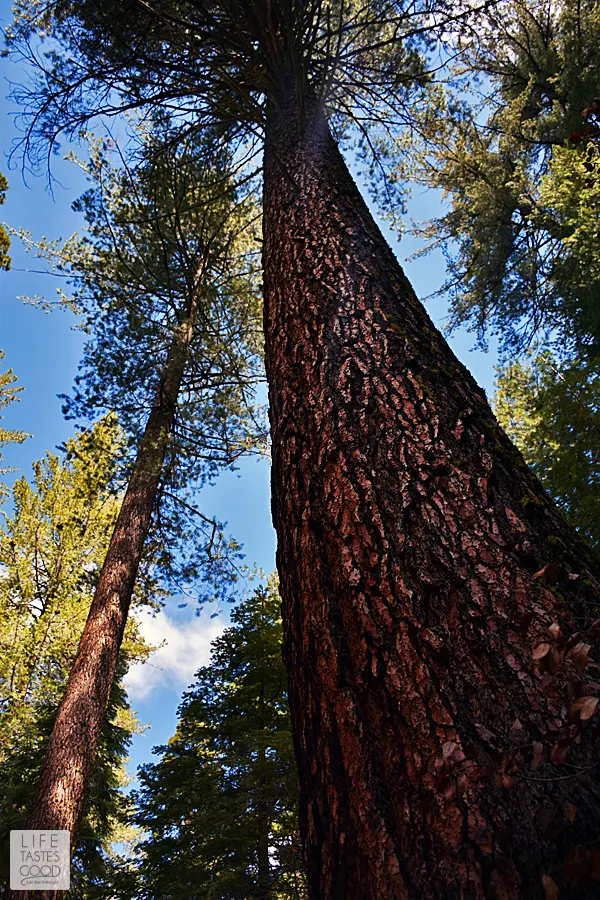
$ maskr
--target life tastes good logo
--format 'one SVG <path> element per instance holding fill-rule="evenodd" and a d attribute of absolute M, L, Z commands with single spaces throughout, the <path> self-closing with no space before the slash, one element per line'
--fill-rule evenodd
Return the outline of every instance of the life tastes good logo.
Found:
<path fill-rule="evenodd" d="M 70 886 L 70 832 L 65 830 L 15 830 L 10 832 L 10 890 L 68 890 Z"/>

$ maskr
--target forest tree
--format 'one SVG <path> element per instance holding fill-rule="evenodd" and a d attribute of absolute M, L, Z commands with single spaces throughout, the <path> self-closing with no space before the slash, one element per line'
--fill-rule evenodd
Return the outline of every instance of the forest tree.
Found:
<path fill-rule="evenodd" d="M 119 498 L 114 494 L 113 477 L 120 440 L 114 416 L 100 421 L 94 428 L 67 441 L 63 458 L 51 453 L 35 464 L 32 484 L 21 476 L 12 488 L 12 513 L 5 513 L 0 533 L 0 845 L 0 884 L 8 880 L 9 830 L 22 828 L 54 720 L 76 652 L 119 507 Z M 118 840 L 128 826 L 129 802 L 120 789 L 126 783 L 125 766 L 127 748 L 139 725 L 128 704 L 122 682 L 129 665 L 150 655 L 133 618 L 127 627 L 116 680 L 111 692 L 87 799 L 81 833 L 75 849 L 71 896 L 88 900 L 94 897 L 94 884 L 106 879 L 111 863 L 107 853 L 111 840 Z M 153 598 L 138 591 L 134 603 L 153 603 Z"/>
<path fill-rule="evenodd" d="M 559 884 L 562 897 L 594 897 L 595 846 L 600 822 L 600 793 L 594 771 L 597 760 L 595 624 L 600 568 L 591 550 L 563 519 L 495 420 L 484 394 L 433 326 L 357 189 L 335 139 L 354 129 L 377 149 L 377 132 L 411 123 L 411 108 L 428 84 L 428 43 L 462 13 L 450 4 L 297 2 L 201 3 L 123 5 L 90 1 L 47 5 L 39 17 L 63 47 L 36 107 L 49 135 L 74 125 L 95 111 L 178 103 L 183 122 L 260 133 L 263 143 L 263 257 L 265 345 L 273 452 L 272 509 L 276 529 L 293 736 L 300 780 L 300 821 L 310 896 L 317 898 L 498 897 L 549 897 Z M 586 858 L 573 880 L 572 858 Z"/>
<path fill-rule="evenodd" d="M 301 900 L 306 897 L 297 820 L 297 780 L 286 695 L 286 676 L 281 656 L 282 633 L 279 596 L 274 578 L 264 587 L 258 588 L 231 612 L 231 626 L 212 644 L 211 663 L 197 672 L 196 681 L 183 696 L 177 729 L 167 746 L 156 748 L 159 760 L 140 769 L 141 787 L 134 798 L 138 808 L 134 821 L 145 838 L 139 843 L 131 894 L 116 885 L 120 897 L 184 900 L 194 896 L 218 896 L 226 900 Z"/>
<path fill-rule="evenodd" d="M 126 487 L 94 591 L 94 598 L 56 715 L 27 822 L 28 829 L 52 826 L 70 831 L 74 848 L 85 803 L 86 786 L 91 776 L 136 581 L 148 556 L 167 587 L 207 576 L 216 590 L 226 593 L 237 545 L 227 542 L 218 523 L 200 511 L 192 494 L 250 447 L 257 432 L 252 403 L 254 382 L 259 376 L 255 330 L 256 303 L 251 274 L 252 258 L 245 259 L 240 234 L 251 215 L 251 198 L 238 193 L 227 175 L 217 139 L 205 135 L 179 144 L 172 156 L 152 157 L 153 132 L 144 131 L 138 141 L 140 160 L 134 173 L 110 165 L 111 144 L 93 141 L 88 171 L 94 182 L 79 203 L 89 225 L 85 237 L 58 244 L 29 241 L 33 250 L 69 277 L 73 289 L 71 297 L 60 291 L 60 300 L 78 311 L 90 336 L 73 398 L 65 404 L 71 414 L 96 415 L 103 405 L 116 413 L 127 439 L 123 463 Z M 186 556 L 179 551 L 191 539 Z M 152 539 L 146 542 L 153 520 Z"/>

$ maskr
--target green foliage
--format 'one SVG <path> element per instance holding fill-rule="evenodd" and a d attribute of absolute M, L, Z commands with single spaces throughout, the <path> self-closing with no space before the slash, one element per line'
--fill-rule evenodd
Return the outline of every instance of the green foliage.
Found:
<path fill-rule="evenodd" d="M 17 379 L 14 374 L 12 368 L 4 372 L 0 372 L 0 410 L 7 407 L 18 399 L 17 394 L 24 388 L 13 386 Z M 22 443 L 28 436 L 25 432 L 4 429 L 0 426 L 0 463 L 2 459 L 2 447 L 10 443 Z M 0 481 L 0 503 L 7 495 L 7 490 L 4 484 Z M 7 474 L 10 469 L 0 467 L 0 476 Z M 0 362 L 5 358 L 4 352 L 0 349 Z M 0 414 L 0 422 L 2 417 Z"/>
<path fill-rule="evenodd" d="M 55 272 L 66 277 L 71 293 L 59 290 L 59 302 L 77 311 L 89 336 L 72 397 L 64 397 L 66 415 L 92 421 L 101 411 L 115 410 L 126 436 L 120 477 L 126 479 L 133 463 L 149 411 L 153 403 L 176 330 L 186 318 L 192 292 L 200 297 L 157 499 L 148 550 L 168 587 L 200 588 L 203 579 L 211 580 L 206 596 L 224 593 L 236 576 L 233 561 L 240 548 L 225 538 L 221 527 L 197 508 L 197 492 L 224 467 L 232 467 L 240 455 L 264 443 L 266 426 L 255 404 L 255 384 L 262 380 L 261 307 L 257 281 L 256 203 L 249 189 L 236 186 L 229 174 L 230 155 L 215 134 L 191 135 L 175 147 L 156 148 L 159 143 L 168 144 L 167 126 L 163 121 L 150 131 L 139 126 L 130 139 L 138 154 L 135 171 L 125 166 L 114 142 L 90 139 L 90 160 L 82 164 L 92 185 L 74 206 L 85 214 L 86 232 L 65 242 L 29 242 L 31 249 L 51 262 Z"/>
<path fill-rule="evenodd" d="M 454 69 L 455 86 L 471 92 L 447 98 L 447 106 L 439 111 L 438 134 L 428 133 L 426 181 L 442 190 L 450 201 L 449 211 L 420 230 L 433 242 L 443 241 L 449 265 L 449 278 L 443 290 L 451 304 L 450 328 L 465 324 L 475 331 L 482 344 L 490 331 L 498 336 L 503 354 L 521 351 L 533 342 L 556 346 L 558 353 L 597 355 L 600 350 L 600 318 L 596 300 L 600 287 L 598 259 L 600 223 L 600 194 L 597 180 L 589 176 L 597 164 L 598 148 L 569 141 L 569 136 L 581 126 L 582 114 L 597 93 L 600 64 L 600 7 L 594 2 L 514 0 L 489 7 L 476 30 L 461 35 L 459 60 Z"/>
<path fill-rule="evenodd" d="M 150 9 L 138 5 L 124 9 L 119 3 L 90 1 L 40 3 L 36 0 L 23 0 L 15 5 L 16 19 L 7 33 L 10 47 L 35 34 L 52 35 L 71 56 L 55 54 L 50 62 L 62 76 L 64 88 L 70 83 L 76 70 L 80 73 L 79 85 L 64 94 L 71 112 L 80 111 L 80 123 L 87 103 L 116 101 L 116 97 L 85 95 L 82 86 L 91 87 L 102 78 L 104 66 L 113 68 L 112 88 L 133 100 L 135 105 L 160 106 L 177 97 L 178 111 L 209 118 L 225 128 L 264 123 L 264 98 L 276 99 L 284 74 L 302 79 L 302 89 L 310 78 L 314 93 L 340 112 L 363 111 L 365 123 L 383 89 L 389 93 L 388 115 L 392 115 L 392 99 L 404 106 L 408 86 L 427 77 L 419 50 L 427 41 L 426 29 L 420 28 L 433 13 L 442 18 L 457 13 L 456 4 L 439 0 L 433 3 L 410 3 L 399 0 L 377 0 L 370 2 L 319 0 L 309 5 L 280 0 L 270 3 L 238 3 L 233 0 L 179 3 L 176 18 L 167 3 L 158 2 Z M 45 114 L 56 115 L 57 83 L 44 94 L 55 108 L 46 107 Z M 162 72 L 162 82 L 156 83 L 149 75 Z M 185 71 L 185 91 L 179 82 Z M 190 55 L 198 65 L 189 67 Z M 163 55 L 169 47 L 168 64 Z M 96 55 L 95 69 L 89 65 Z M 102 41 L 102 55 L 96 54 Z"/>
<path fill-rule="evenodd" d="M 546 353 L 531 360 L 530 364 L 511 363 L 500 369 L 494 406 L 499 421 L 568 518 L 596 547 L 600 547 L 600 378 L 596 367 L 587 360 L 574 360 L 561 364 Z"/>
<path fill-rule="evenodd" d="M 283 86 L 294 82 L 297 97 L 322 103 L 338 139 L 352 145 L 377 198 L 391 216 L 402 199 L 405 181 L 392 166 L 405 157 L 406 138 L 414 121 L 415 106 L 425 106 L 431 82 L 429 57 L 435 34 L 443 31 L 445 23 L 470 17 L 470 4 L 443 0 L 318 0 L 302 4 L 292 0 L 240 3 L 235 0 L 215 0 L 211 3 L 181 0 L 174 15 L 171 3 L 159 0 L 153 4 L 60 0 L 42 4 L 35 0 L 19 0 L 15 22 L 7 31 L 9 46 L 23 53 L 29 40 L 50 36 L 52 51 L 46 56 L 27 53 L 40 64 L 35 90 L 15 93 L 32 127 L 26 149 L 34 163 L 43 142 L 57 140 L 60 133 L 74 134 L 100 110 L 112 115 L 124 110 L 165 111 L 176 115 L 182 133 L 188 134 L 190 127 L 214 126 L 234 144 L 241 140 L 245 147 L 262 139 L 269 109 L 280 102 Z"/>
<path fill-rule="evenodd" d="M 48 738 L 81 635 L 120 503 L 110 488 L 120 439 L 114 416 L 101 420 L 92 430 L 68 441 L 64 461 L 50 453 L 35 465 L 32 485 L 23 477 L 13 485 L 13 514 L 5 514 L 0 537 L 0 834 L 2 876 L 7 875 L 8 830 L 24 827 L 27 805 L 36 782 Z M 127 703 L 121 681 L 132 659 L 145 659 L 149 652 L 132 619 L 128 625 L 117 680 L 114 684 L 91 783 L 75 863 L 73 896 L 87 896 L 95 879 L 106 873 L 107 855 L 100 849 L 119 834 L 128 812 L 128 802 L 120 790 L 126 780 L 124 766 L 131 736 L 139 727 Z"/>
<path fill-rule="evenodd" d="M 10 268 L 11 260 L 8 251 L 10 247 L 10 238 L 5 228 L 0 224 L 0 269 L 8 270 Z M 6 191 L 8 187 L 5 177 L 0 172 L 0 205 L 4 204 Z"/>
<path fill-rule="evenodd" d="M 232 625 L 212 645 L 211 664 L 197 672 L 197 681 L 183 697 L 177 731 L 167 746 L 157 748 L 160 760 L 140 769 L 141 789 L 136 797 L 139 810 L 134 820 L 145 833 L 136 867 L 138 885 L 130 896 L 122 887 L 118 896 L 167 900 L 275 898 L 305 898 L 297 825 L 297 776 L 292 747 L 286 695 L 286 676 L 281 657 L 282 635 L 279 600 L 274 579 L 266 589 L 259 589 L 232 612 Z"/>
<path fill-rule="evenodd" d="M 596 373 L 600 352 L 600 196 L 598 127 L 589 122 L 596 115 L 600 58 L 600 6 L 591 2 L 513 0 L 487 8 L 476 30 L 463 30 L 457 41 L 459 55 L 453 66 L 454 85 L 439 112 L 439 128 L 428 132 L 426 181 L 441 189 L 450 202 L 448 212 L 419 230 L 431 241 L 442 244 L 448 263 L 449 277 L 442 291 L 450 302 L 449 329 L 465 325 L 476 332 L 479 343 L 485 346 L 489 334 L 496 334 L 505 366 L 500 372 L 495 406 L 499 420 L 571 521 L 596 545 L 600 539 L 598 504 L 598 384 Z M 509 360 L 534 345 L 537 356 L 527 365 Z"/>
<path fill-rule="evenodd" d="M 549 275 L 556 293 L 560 293 L 560 313 L 565 316 L 566 327 L 571 329 L 568 342 L 583 345 L 591 355 L 600 352 L 600 307 L 598 303 L 598 294 L 600 290 L 600 154 L 600 145 L 590 142 L 583 146 L 555 147 L 547 172 L 540 182 L 539 207 L 550 220 L 560 240 L 560 246 L 552 263 L 552 271 Z"/>

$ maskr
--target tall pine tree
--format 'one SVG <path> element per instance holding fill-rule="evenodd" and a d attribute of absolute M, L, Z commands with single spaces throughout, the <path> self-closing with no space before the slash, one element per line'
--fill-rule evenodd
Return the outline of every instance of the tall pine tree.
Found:
<path fill-rule="evenodd" d="M 273 449 L 272 506 L 277 535 L 293 736 L 300 777 L 300 818 L 309 888 L 315 898 L 538 896 L 560 882 L 563 897 L 592 897 L 595 887 L 570 883 L 562 860 L 577 847 L 593 848 L 600 825 L 593 715 L 598 699 L 592 664 L 593 623 L 600 572 L 596 558 L 565 522 L 499 427 L 482 392 L 433 327 L 347 170 L 333 135 L 356 129 L 377 150 L 377 134 L 411 119 L 411 106 L 427 77 L 418 37 L 433 34 L 462 12 L 451 4 L 305 2 L 297 0 L 134 5 L 88 2 L 51 4 L 21 28 L 41 22 L 63 46 L 35 107 L 49 134 L 85 119 L 95 107 L 113 112 L 124 106 L 177 105 L 185 128 L 215 120 L 232 135 L 261 129 L 264 138 L 263 245 L 265 343 Z"/>
<path fill-rule="evenodd" d="M 188 584 L 206 572 L 217 590 L 233 579 L 228 547 L 218 524 L 199 510 L 193 493 L 250 447 L 256 432 L 252 406 L 254 382 L 262 375 L 254 322 L 257 310 L 252 254 L 244 233 L 254 214 L 250 195 L 238 190 L 227 174 L 227 155 L 216 135 L 193 136 L 173 149 L 153 155 L 154 132 L 143 133 L 136 172 L 110 167 L 111 145 L 93 142 L 88 172 L 95 182 L 80 202 L 88 223 L 87 236 L 58 245 L 41 242 L 35 250 L 50 259 L 73 282 L 73 297 L 61 299 L 81 311 L 89 338 L 75 396 L 67 409 L 89 416 L 103 406 L 115 409 L 128 437 L 127 484 L 95 588 L 94 598 L 53 726 L 27 823 L 30 829 L 52 826 L 71 831 L 73 846 L 84 809 L 86 785 L 91 776 L 133 592 L 144 552 L 150 552 L 168 585 Z M 153 521 L 152 538 L 145 543 Z"/>
<path fill-rule="evenodd" d="M 134 798 L 139 808 L 134 820 L 146 836 L 138 849 L 137 878 L 131 897 L 182 900 L 189 898 L 219 897 L 223 900 L 299 900 L 305 896 L 297 821 L 297 780 L 286 695 L 286 676 L 281 657 L 282 636 L 279 598 L 274 580 L 232 610 L 232 626 L 212 643 L 211 663 L 198 671 L 195 684 L 184 694 L 176 733 L 166 746 L 157 748 L 159 762 L 143 766 L 139 773 L 141 788 Z M 117 886 L 120 896 L 130 896 Z"/>

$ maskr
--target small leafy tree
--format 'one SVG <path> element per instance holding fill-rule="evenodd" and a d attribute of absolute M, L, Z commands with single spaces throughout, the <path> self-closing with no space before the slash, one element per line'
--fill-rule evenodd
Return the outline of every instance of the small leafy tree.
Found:
<path fill-rule="evenodd" d="M 51 453 L 34 465 L 33 483 L 21 477 L 12 490 L 13 512 L 5 515 L 0 535 L 0 811 L 1 881 L 8 875 L 9 830 L 25 827 L 26 810 L 39 772 L 52 726 L 83 629 L 98 577 L 119 508 L 119 500 L 111 488 L 120 440 L 114 415 L 67 442 L 63 459 Z M 149 651 L 132 619 L 127 628 L 116 681 L 112 689 L 85 810 L 85 818 L 75 856 L 73 896 L 83 896 L 106 869 L 108 842 L 117 838 L 126 821 L 128 803 L 121 790 L 126 780 L 124 767 L 131 736 L 139 727 L 126 699 L 121 681 L 132 659 L 145 659 Z M 151 601 L 150 597 L 137 593 L 136 602 Z"/>
<path fill-rule="evenodd" d="M 134 796 L 139 808 L 134 821 L 148 835 L 140 845 L 134 897 L 170 900 L 211 897 L 233 900 L 303 898 L 305 894 L 297 819 L 297 776 L 293 752 L 286 692 L 287 680 L 281 657 L 282 634 L 279 596 L 274 579 L 261 588 L 232 611 L 232 625 L 212 645 L 211 663 L 198 671 L 196 683 L 184 694 L 177 731 L 166 746 L 156 748 L 160 760 L 140 769 L 141 790 Z"/>

